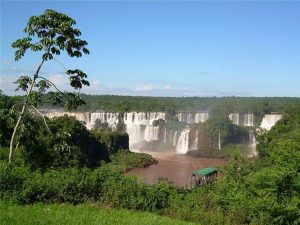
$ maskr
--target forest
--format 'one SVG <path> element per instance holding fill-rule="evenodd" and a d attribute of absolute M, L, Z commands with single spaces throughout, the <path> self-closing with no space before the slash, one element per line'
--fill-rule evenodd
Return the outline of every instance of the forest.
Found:
<path fill-rule="evenodd" d="M 290 107 L 286 112 L 284 118 L 267 133 L 259 137 L 258 151 L 259 158 L 250 161 L 242 157 L 238 151 L 231 152 L 232 158 L 221 171 L 222 175 L 215 183 L 190 190 L 182 189 L 163 181 L 151 186 L 139 182 L 136 178 L 122 175 L 128 166 L 146 166 L 155 162 L 148 155 L 130 153 L 124 148 L 128 148 L 128 136 L 120 134 L 111 134 L 113 138 L 108 137 L 108 130 L 102 136 L 100 131 L 90 132 L 79 122 L 67 116 L 48 121 L 50 130 L 55 131 L 55 135 L 51 135 L 46 129 L 41 118 L 27 117 L 25 121 L 31 124 L 22 126 L 22 135 L 17 139 L 22 143 L 18 146 L 12 163 L 8 164 L 7 160 L 8 150 L 8 141 L 12 130 L 10 109 L 14 102 L 14 98 L 1 94 L 1 173 L 0 195 L 1 201 L 17 204 L 52 203 L 65 203 L 78 204 L 90 202 L 124 208 L 151 212 L 169 216 L 182 220 L 197 222 L 201 224 L 297 224 L 299 220 L 300 191 L 299 186 L 300 178 L 299 174 L 300 156 L 300 106 Z M 108 161 L 115 161 L 111 165 Z"/>
<path fill-rule="evenodd" d="M 216 112 L 223 112 L 228 114 L 233 112 L 246 113 L 253 113 L 256 115 L 261 115 L 273 112 L 281 113 L 291 106 L 300 103 L 300 98 L 294 97 L 218 97 L 153 97 L 131 96 L 101 95 L 91 95 L 81 94 L 82 99 L 87 103 L 79 107 L 79 111 L 90 111 L 101 110 L 111 112 L 126 112 L 130 111 L 145 112 L 189 112 L 197 112 L 201 111 Z M 48 103 L 41 103 L 40 108 L 61 108 L 63 105 L 54 106 Z M 44 97 L 46 102 L 50 95 L 45 95 Z"/>

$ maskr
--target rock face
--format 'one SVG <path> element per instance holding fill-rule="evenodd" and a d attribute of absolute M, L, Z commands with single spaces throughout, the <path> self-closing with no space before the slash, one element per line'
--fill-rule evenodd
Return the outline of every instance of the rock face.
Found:
<path fill-rule="evenodd" d="M 187 126 L 180 130 L 174 130 L 170 129 L 165 126 L 166 120 L 166 113 L 162 112 L 131 112 L 119 113 L 98 111 L 100 112 L 76 112 L 52 111 L 44 112 L 44 115 L 50 118 L 62 116 L 66 115 L 75 117 L 75 119 L 83 122 L 89 130 L 95 126 L 95 122 L 98 118 L 103 123 L 107 123 L 114 131 L 120 119 L 122 120 L 126 126 L 126 130 L 129 136 L 129 144 L 130 148 L 136 148 L 136 145 L 143 142 L 150 142 L 155 141 L 174 148 L 178 154 L 186 154 L 189 150 L 210 149 L 221 149 L 220 135 L 213 140 L 206 135 L 203 129 L 195 128 L 189 124 L 197 124 L 206 122 L 210 116 L 208 112 L 189 113 L 185 112 L 177 113 L 175 116 L 178 120 L 187 124 Z M 230 113 L 229 118 L 233 124 L 248 127 L 254 127 L 254 115 L 251 113 L 242 114 L 238 113 Z M 260 127 L 267 130 L 270 130 L 282 116 L 278 114 L 266 114 L 263 118 Z M 250 130 L 248 144 L 251 149 L 252 155 L 256 154 L 255 148 L 256 144 L 254 132 Z M 164 122 L 161 124 L 157 123 L 159 120 Z"/>

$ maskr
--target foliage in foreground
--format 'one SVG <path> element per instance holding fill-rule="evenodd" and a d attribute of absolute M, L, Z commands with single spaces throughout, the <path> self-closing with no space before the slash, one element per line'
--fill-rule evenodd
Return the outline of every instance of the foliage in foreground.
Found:
<path fill-rule="evenodd" d="M 68 224 L 77 225 L 104 225 L 111 224 L 134 225 L 139 225 L 143 224 L 148 225 L 190 225 L 194 224 L 156 215 L 150 213 L 140 212 L 136 212 L 120 209 L 101 208 L 94 205 L 79 205 L 75 206 L 71 205 L 43 205 L 39 204 L 22 206 L 0 203 L 0 224 L 7 225 L 47 225 L 51 224 L 70 225 Z"/>
<path fill-rule="evenodd" d="M 165 182 L 161 182 L 152 186 L 148 186 L 140 182 L 135 178 L 114 172 L 107 168 L 90 169 L 84 168 L 68 168 L 57 170 L 49 170 L 45 172 L 33 171 L 24 166 L 16 164 L 9 165 L 5 162 L 0 162 L 0 199 L 24 204 L 33 203 L 71 203 L 96 202 L 113 207 L 117 207 L 154 212 L 185 220 L 196 221 L 206 224 L 235 224 L 270 225 L 277 224 L 281 225 L 294 224 L 299 224 L 300 188 L 300 110 L 295 110 L 290 115 L 286 115 L 270 132 L 262 136 L 258 148 L 260 158 L 256 161 L 248 162 L 237 154 L 233 154 L 233 159 L 227 164 L 223 171 L 224 175 L 214 184 L 191 190 L 179 189 Z"/>

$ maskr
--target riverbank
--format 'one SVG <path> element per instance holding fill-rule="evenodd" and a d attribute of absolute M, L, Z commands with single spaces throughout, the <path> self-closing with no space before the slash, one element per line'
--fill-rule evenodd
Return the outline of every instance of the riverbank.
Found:
<path fill-rule="evenodd" d="M 186 186 L 191 175 L 195 171 L 207 167 L 219 167 L 225 164 L 226 160 L 218 158 L 200 158 L 184 155 L 179 155 L 172 152 L 143 152 L 149 154 L 158 162 L 145 168 L 135 168 L 126 173 L 128 175 L 133 175 L 138 176 L 140 180 L 148 184 L 153 184 L 157 182 L 160 178 L 166 179 L 171 182 L 180 187 L 184 187 Z"/>

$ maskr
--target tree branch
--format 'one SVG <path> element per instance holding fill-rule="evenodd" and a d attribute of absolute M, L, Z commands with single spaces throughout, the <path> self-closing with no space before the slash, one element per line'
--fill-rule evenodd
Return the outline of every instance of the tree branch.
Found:
<path fill-rule="evenodd" d="M 63 92 L 59 90 L 53 82 L 49 80 L 44 77 L 40 76 L 36 77 L 42 79 L 43 79 L 48 82 L 60 93 L 66 98 L 69 100 L 71 100 L 67 97 L 69 96 L 66 96 Z"/>
<path fill-rule="evenodd" d="M 32 105 L 29 105 L 39 114 L 41 114 L 39 115 L 43 118 L 44 122 L 44 123 L 46 127 L 49 132 L 49 133 L 53 134 L 48 126 L 47 122 L 46 121 L 45 117 L 37 108 Z"/>

